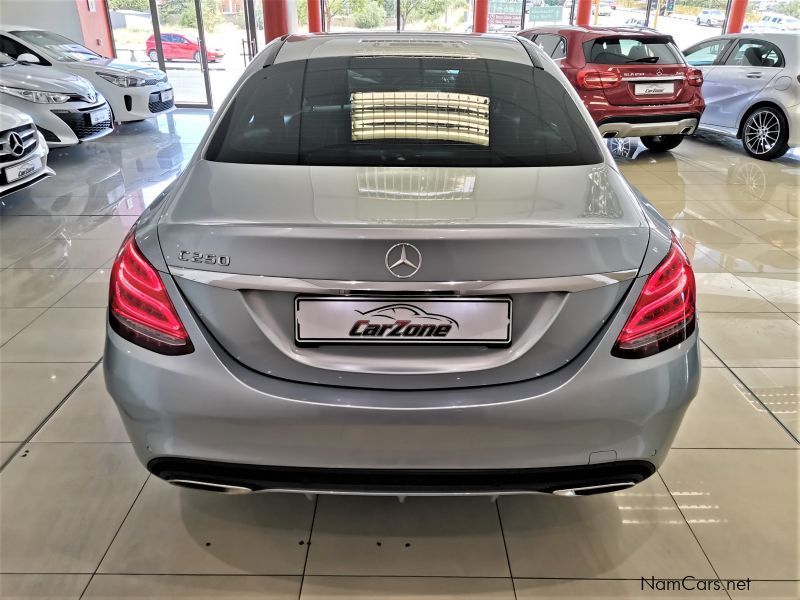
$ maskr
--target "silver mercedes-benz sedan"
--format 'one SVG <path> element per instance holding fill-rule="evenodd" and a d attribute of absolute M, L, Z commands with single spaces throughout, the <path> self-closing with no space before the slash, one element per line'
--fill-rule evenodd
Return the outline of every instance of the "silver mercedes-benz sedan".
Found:
<path fill-rule="evenodd" d="M 178 485 L 225 492 L 278 491 L 391 494 L 544 493 L 575 495 L 620 490 L 646 479 L 662 462 L 698 384 L 700 371 L 693 271 L 666 221 L 625 181 L 569 82 L 536 45 L 508 35 L 357 34 L 292 36 L 272 43 L 252 62 L 216 116 L 189 167 L 144 213 L 118 252 L 111 278 L 104 374 L 140 459 L 154 475 Z"/>

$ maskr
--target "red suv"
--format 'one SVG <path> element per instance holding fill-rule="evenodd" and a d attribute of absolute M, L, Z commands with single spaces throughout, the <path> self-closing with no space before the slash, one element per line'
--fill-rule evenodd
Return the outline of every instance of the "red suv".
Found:
<path fill-rule="evenodd" d="M 685 136 L 695 131 L 705 106 L 701 92 L 702 72 L 688 65 L 670 36 L 639 29 L 566 26 L 528 29 L 517 34 L 536 43 L 556 61 L 579 94 L 604 137 L 640 137 L 642 143 L 652 151 L 661 152 L 675 148 Z"/>
<path fill-rule="evenodd" d="M 193 60 L 199 63 L 201 58 L 199 41 L 193 36 L 185 34 L 171 33 L 162 33 L 161 38 L 165 61 L 182 59 Z M 154 36 L 152 35 L 146 40 L 146 52 L 150 60 L 154 62 L 158 61 Z M 206 53 L 208 62 L 214 62 L 221 59 L 225 54 L 220 50 L 216 50 L 207 49 Z"/>

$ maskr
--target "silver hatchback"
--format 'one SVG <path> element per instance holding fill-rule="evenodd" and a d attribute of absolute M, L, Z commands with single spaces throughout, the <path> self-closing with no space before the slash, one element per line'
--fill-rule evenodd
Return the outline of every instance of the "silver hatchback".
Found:
<path fill-rule="evenodd" d="M 665 220 L 624 180 L 576 93 L 554 63 L 531 42 L 516 37 L 361 33 L 289 37 L 270 44 L 250 65 L 218 113 L 187 170 L 145 212 L 123 244 L 112 269 L 105 367 L 106 381 L 142 462 L 156 475 L 177 485 L 225 492 L 274 491 L 393 494 L 522 493 L 586 494 L 619 490 L 648 478 L 663 460 L 700 379 L 694 277 L 689 262 Z"/>

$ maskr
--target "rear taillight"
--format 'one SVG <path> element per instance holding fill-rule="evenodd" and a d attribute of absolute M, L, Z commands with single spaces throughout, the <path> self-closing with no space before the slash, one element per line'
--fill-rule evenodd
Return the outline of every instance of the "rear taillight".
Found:
<path fill-rule="evenodd" d="M 667 256 L 649 276 L 630 315 L 617 340 L 612 352 L 614 356 L 625 358 L 641 358 L 660 352 L 678 344 L 688 338 L 695 329 L 696 292 L 694 274 L 688 259 L 673 234 L 672 244 Z"/>
<path fill-rule="evenodd" d="M 621 76 L 614 72 L 601 72 L 594 69 L 583 69 L 577 72 L 576 77 L 578 87 L 585 89 L 603 89 L 615 87 L 621 80 Z"/>
<path fill-rule="evenodd" d="M 176 355 L 191 353 L 194 349 L 187 333 L 174 307 L 158 272 L 144 257 L 135 243 L 135 237 L 131 231 L 125 239 L 112 267 L 110 282 L 109 301 L 109 318 L 112 329 L 122 337 L 140 346 L 161 354 Z"/>
<path fill-rule="evenodd" d="M 703 74 L 700 69 L 688 68 L 686 74 L 686 79 L 689 85 L 698 87 L 702 86 L 703 82 Z"/>

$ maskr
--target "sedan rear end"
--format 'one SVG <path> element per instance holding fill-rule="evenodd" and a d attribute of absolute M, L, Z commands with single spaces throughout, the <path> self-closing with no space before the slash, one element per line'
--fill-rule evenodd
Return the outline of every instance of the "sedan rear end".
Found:
<path fill-rule="evenodd" d="M 524 40 L 490 36 L 359 35 L 292 37 L 269 46 L 243 75 L 186 172 L 150 207 L 124 243 L 113 268 L 105 366 L 107 382 L 141 460 L 156 475 L 177 484 L 229 492 L 272 490 L 377 493 L 587 493 L 625 488 L 647 478 L 662 461 L 699 379 L 692 268 L 663 220 L 631 190 L 612 162 L 573 89 L 541 51 Z"/>

